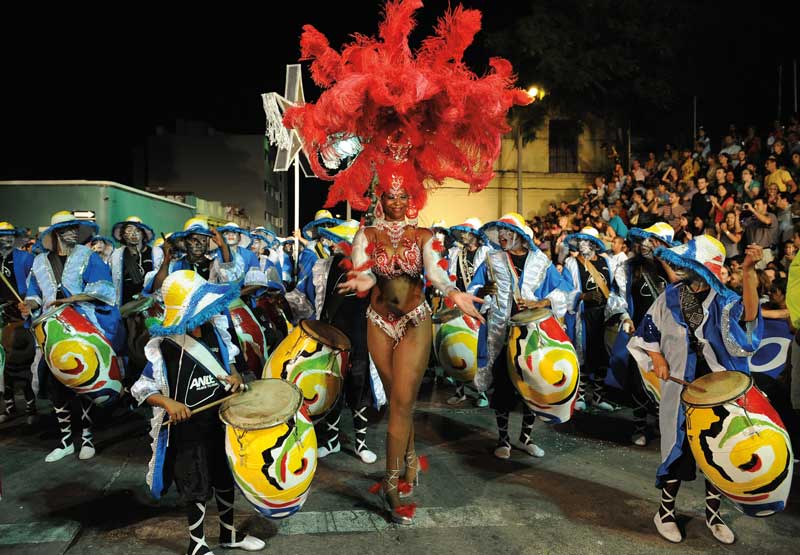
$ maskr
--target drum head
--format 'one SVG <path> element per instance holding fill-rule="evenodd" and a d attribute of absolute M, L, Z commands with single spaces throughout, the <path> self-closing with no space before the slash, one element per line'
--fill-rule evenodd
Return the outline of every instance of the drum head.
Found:
<path fill-rule="evenodd" d="M 255 430 L 269 428 L 285 422 L 297 413 L 303 400 L 303 395 L 297 386 L 284 380 L 268 378 L 249 383 L 247 391 L 223 403 L 219 412 L 220 419 L 225 423 L 239 429 L 246 430 Z"/>
<path fill-rule="evenodd" d="M 31 321 L 31 327 L 34 328 L 43 322 L 49 319 L 69 307 L 69 305 L 61 305 L 41 314 L 40 316 Z"/>
<path fill-rule="evenodd" d="M 714 407 L 734 400 L 745 394 L 752 385 L 753 381 L 751 376 L 740 372 L 732 371 L 724 371 L 720 372 L 713 372 L 697 379 L 693 383 L 706 391 L 704 393 L 693 387 L 686 387 L 681 394 L 682 401 L 689 406 L 702 407 Z"/>
<path fill-rule="evenodd" d="M 452 307 L 450 308 L 445 308 L 433 314 L 432 318 L 432 322 L 437 323 L 445 323 L 460 317 L 464 314 L 458 307 Z"/>
<path fill-rule="evenodd" d="M 546 308 L 540 308 L 536 309 L 527 309 L 522 311 L 511 317 L 511 325 L 523 326 L 533 322 L 544 320 L 552 316 L 552 312 Z"/>
<path fill-rule="evenodd" d="M 316 320 L 302 320 L 300 324 L 301 329 L 307 334 L 318 341 L 332 348 L 339 350 L 350 350 L 351 344 L 347 336 L 332 325 Z"/>
<path fill-rule="evenodd" d="M 141 298 L 133 300 L 125 304 L 120 307 L 120 314 L 122 318 L 124 318 L 147 309 L 152 305 L 154 301 L 153 297 L 141 297 Z"/>

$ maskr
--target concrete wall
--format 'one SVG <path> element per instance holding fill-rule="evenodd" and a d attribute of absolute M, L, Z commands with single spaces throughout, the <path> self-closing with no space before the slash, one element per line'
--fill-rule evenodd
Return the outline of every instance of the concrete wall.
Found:
<path fill-rule="evenodd" d="M 206 135 L 162 135 L 149 137 L 146 156 L 138 159 L 137 164 L 144 164 L 144 168 L 136 171 L 145 187 L 162 189 L 166 192 L 173 191 L 186 192 L 207 200 L 243 207 L 253 226 L 266 225 L 270 214 L 276 211 L 276 201 L 272 198 L 268 205 L 265 181 L 264 138 L 260 135 L 233 135 L 213 133 Z"/>
<path fill-rule="evenodd" d="M 604 171 L 603 151 L 600 147 L 605 134 L 602 123 L 597 121 L 587 123 L 578 138 L 578 173 L 549 173 L 549 119 L 537 132 L 536 139 L 523 146 L 521 167 L 522 173 L 523 205 L 522 212 L 526 218 L 544 214 L 548 203 L 575 199 L 586 185 L 598 174 Z M 503 139 L 499 158 L 495 164 L 495 177 L 486 189 L 476 194 L 470 194 L 467 184 L 454 180 L 447 180 L 442 187 L 430 192 L 427 205 L 420 214 L 420 224 L 429 225 L 436 221 L 443 220 L 449 225 L 455 225 L 470 217 L 478 217 L 484 222 L 496 219 L 506 213 L 517 211 L 517 153 L 513 136 L 509 135 Z"/>

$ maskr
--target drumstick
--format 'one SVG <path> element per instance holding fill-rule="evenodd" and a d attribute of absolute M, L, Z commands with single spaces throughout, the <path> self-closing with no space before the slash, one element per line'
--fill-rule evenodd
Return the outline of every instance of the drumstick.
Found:
<path fill-rule="evenodd" d="M 190 410 L 190 416 L 192 416 L 199 413 L 219 405 L 244 393 L 247 389 L 243 389 L 226 397 L 225 397 L 194 410 Z M 167 423 L 169 425 L 176 423 L 170 419 Z"/>
<path fill-rule="evenodd" d="M 3 282 L 16 298 L 20 303 L 24 303 L 23 299 L 21 298 L 17 292 L 12 286 L 5 276 L 1 271 L 0 274 L 0 279 L 1 277 Z"/>
<path fill-rule="evenodd" d="M 672 376 L 670 375 L 669 380 L 680 384 L 686 387 L 690 387 L 695 389 L 700 392 L 704 393 L 707 391 L 698 385 L 686 381 Z"/>

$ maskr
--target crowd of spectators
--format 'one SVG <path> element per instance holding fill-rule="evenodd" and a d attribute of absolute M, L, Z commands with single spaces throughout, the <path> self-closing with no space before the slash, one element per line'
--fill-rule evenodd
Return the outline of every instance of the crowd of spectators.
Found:
<path fill-rule="evenodd" d="M 576 200 L 550 204 L 546 213 L 529 221 L 537 243 L 560 266 L 568 254 L 563 245 L 564 237 L 588 225 L 596 228 L 615 256 L 625 257 L 628 247 L 626 236 L 631 227 L 646 228 L 659 221 L 667 222 L 675 229 L 675 241 L 684 242 L 702 234 L 713 236 L 723 244 L 727 254 L 723 278 L 731 289 L 741 292 L 741 265 L 746 245 L 756 243 L 764 249 L 764 256 L 758 267 L 763 302 L 785 308 L 786 280 L 789 268 L 800 247 L 800 123 L 795 115 L 785 126 L 777 121 L 767 137 L 761 137 L 753 126 L 741 135 L 734 124 L 716 145 L 701 126 L 693 146 L 677 150 L 668 144 L 660 155 L 650 152 L 638 159 L 632 159 L 628 171 L 618 161 L 610 174 L 596 177 Z"/>

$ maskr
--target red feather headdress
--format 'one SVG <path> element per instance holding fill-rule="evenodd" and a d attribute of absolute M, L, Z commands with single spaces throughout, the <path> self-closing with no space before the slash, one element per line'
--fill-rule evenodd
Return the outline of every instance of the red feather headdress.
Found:
<path fill-rule="evenodd" d="M 287 110 L 284 120 L 285 127 L 296 129 L 302 137 L 314 171 L 320 178 L 332 180 L 326 206 L 348 200 L 355 209 L 365 210 L 369 205 L 368 191 L 373 178 L 377 176 L 378 194 L 400 184 L 409 194 L 414 207 L 421 209 L 426 199 L 426 187 L 435 187 L 448 177 L 468 183 L 472 192 L 483 190 L 493 176 L 493 164 L 499 154 L 502 134 L 510 130 L 505 117 L 512 105 L 523 105 L 532 101 L 526 92 L 514 88 L 515 77 L 510 62 L 501 58 L 491 58 L 489 74 L 479 78 L 463 64 L 463 54 L 481 27 L 481 12 L 459 6 L 440 19 L 433 35 L 427 38 L 416 52 L 411 52 L 407 39 L 415 24 L 413 13 L 422 6 L 422 0 L 389 0 L 377 38 L 358 35 L 339 52 L 331 48 L 326 37 L 310 25 L 305 25 L 301 40 L 302 60 L 311 60 L 311 77 L 324 91 L 317 102 Z"/>

